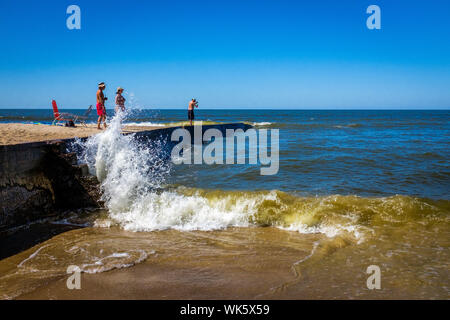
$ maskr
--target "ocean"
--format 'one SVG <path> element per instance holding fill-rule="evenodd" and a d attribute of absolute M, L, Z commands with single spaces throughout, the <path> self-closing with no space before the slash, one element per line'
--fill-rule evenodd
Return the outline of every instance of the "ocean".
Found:
<path fill-rule="evenodd" d="M 274 175 L 260 175 L 261 164 L 190 164 L 176 165 L 161 156 L 160 144 L 141 145 L 130 136 L 120 136 L 121 124 L 148 125 L 183 125 L 187 117 L 187 110 L 145 110 L 131 109 L 124 119 L 112 119 L 108 130 L 73 147 L 79 152 L 79 158 L 101 182 L 106 209 L 73 212 L 63 219 L 38 222 L 29 228 L 65 226 L 69 229 L 25 251 L 0 261 L 0 297 L 115 298 L 125 297 L 144 298 L 338 298 L 367 298 L 371 299 L 402 298 L 449 299 L 450 290 L 450 110 L 196 110 L 196 119 L 206 124 L 245 122 L 257 129 L 279 129 L 279 172 Z M 0 110 L 0 122 L 52 123 L 52 110 Z M 78 265 L 84 274 L 83 282 L 89 290 L 73 292 L 64 287 L 67 265 Z M 377 265 L 381 271 L 381 289 L 370 290 L 367 285 L 367 267 Z M 84 110 L 63 110 L 82 114 Z M 97 121 L 93 111 L 89 121 Z"/>

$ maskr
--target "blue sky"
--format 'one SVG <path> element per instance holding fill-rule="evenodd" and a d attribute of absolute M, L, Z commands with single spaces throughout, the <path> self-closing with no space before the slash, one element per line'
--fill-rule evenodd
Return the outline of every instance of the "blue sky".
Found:
<path fill-rule="evenodd" d="M 106 95 L 113 98 L 116 86 L 124 87 L 136 106 L 154 108 L 185 108 L 191 97 L 199 99 L 201 108 L 412 108 L 450 108 L 450 0 L 411 1 L 399 0 L 286 1 L 274 0 L 144 1 L 140 0 L 112 1 L 57 0 L 24 1 L 0 0 L 0 34 L 2 43 L 0 53 L 1 108 L 50 108 L 50 99 L 56 99 L 62 108 L 83 108 L 94 103 L 97 83 L 104 80 L 107 85 Z M 381 30 L 367 30 L 366 25 L 366 9 L 372 3 L 381 7 Z M 66 9 L 71 3 L 81 7 L 81 30 L 68 30 L 66 26 Z"/>

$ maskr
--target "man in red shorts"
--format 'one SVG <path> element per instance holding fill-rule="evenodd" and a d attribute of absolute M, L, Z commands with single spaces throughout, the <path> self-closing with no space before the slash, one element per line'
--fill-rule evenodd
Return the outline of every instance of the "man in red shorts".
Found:
<path fill-rule="evenodd" d="M 105 102 L 107 99 L 104 95 L 103 91 L 106 87 L 103 81 L 98 85 L 97 98 L 97 106 L 96 104 L 97 109 L 97 113 L 99 117 L 97 122 L 98 126 L 98 129 L 101 130 L 101 122 L 103 121 L 104 126 L 105 130 L 107 126 L 106 123 L 106 113 Z"/>

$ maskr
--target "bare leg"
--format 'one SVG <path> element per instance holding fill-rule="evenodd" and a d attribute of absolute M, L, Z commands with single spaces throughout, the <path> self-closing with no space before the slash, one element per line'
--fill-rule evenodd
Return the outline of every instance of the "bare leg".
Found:
<path fill-rule="evenodd" d="M 97 127 L 100 131 L 101 130 L 100 123 L 101 125 L 102 116 L 99 116 L 97 123 Z"/>
<path fill-rule="evenodd" d="M 103 120 L 104 128 L 106 129 L 107 128 L 106 121 L 106 115 L 103 115 Z"/>

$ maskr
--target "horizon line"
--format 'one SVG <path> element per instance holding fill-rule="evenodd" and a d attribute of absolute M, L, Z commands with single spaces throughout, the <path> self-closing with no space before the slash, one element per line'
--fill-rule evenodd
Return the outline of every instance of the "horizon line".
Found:
<path fill-rule="evenodd" d="M 212 110 L 210 111 L 219 110 L 272 110 L 276 111 L 283 110 L 289 111 L 294 110 L 309 110 L 307 111 L 316 110 L 333 110 L 337 111 L 342 110 L 351 110 L 366 111 L 371 110 L 376 111 L 383 110 L 387 111 L 392 110 L 392 111 L 411 110 L 427 111 L 438 110 L 450 110 L 450 107 L 434 107 L 430 108 L 418 107 L 371 107 L 367 108 L 349 107 L 336 108 L 336 107 L 308 108 L 284 108 L 262 107 L 246 107 L 242 108 L 230 107 L 224 107 L 222 108 L 209 108 L 195 109 L 198 110 Z M 31 107 L 27 108 L 19 107 L 1 107 L 0 105 L 0 110 L 52 110 L 52 107 Z M 163 107 L 157 108 L 145 107 L 143 108 L 127 108 L 134 110 L 187 110 L 187 107 Z M 62 109 L 69 110 L 84 110 L 88 108 L 74 107 L 66 107 Z M 114 109 L 114 107 L 109 107 L 106 109 Z"/>
<path fill-rule="evenodd" d="M 257 110 L 280 111 L 450 111 L 450 107 L 446 107 L 438 108 L 435 107 L 431 108 L 412 108 L 408 107 L 406 108 L 215 108 L 195 109 L 198 110 L 210 111 L 237 110 Z M 48 110 L 52 111 L 52 108 L 44 108 L 40 107 L 36 108 L 14 108 L 0 107 L 0 110 Z M 133 108 L 130 110 L 187 110 L 187 108 Z M 64 110 L 85 110 L 88 108 L 64 108 Z M 111 108 L 107 108 L 107 110 L 115 110 L 112 106 Z"/>

